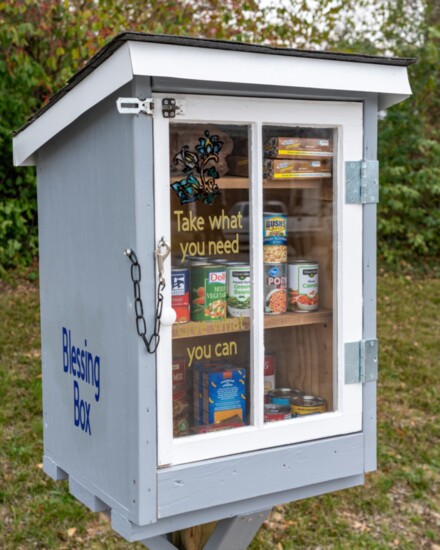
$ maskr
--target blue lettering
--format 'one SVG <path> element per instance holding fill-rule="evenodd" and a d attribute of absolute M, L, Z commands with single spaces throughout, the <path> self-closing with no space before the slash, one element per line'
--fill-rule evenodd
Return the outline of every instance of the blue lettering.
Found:
<path fill-rule="evenodd" d="M 63 357 L 63 368 L 64 372 L 68 372 L 68 356 L 67 335 L 67 329 L 64 327 L 62 327 L 62 337 Z"/>
<path fill-rule="evenodd" d="M 81 352 L 81 362 L 82 376 L 82 380 L 86 379 L 85 378 L 85 365 L 84 360 L 85 356 L 85 352 L 83 349 Z"/>
<path fill-rule="evenodd" d="M 100 360 L 99 356 L 96 356 L 94 361 L 93 370 L 94 374 L 95 386 L 97 390 L 95 393 L 95 400 L 99 402 L 100 394 Z"/>
<path fill-rule="evenodd" d="M 80 427 L 82 431 L 88 432 L 91 436 L 90 414 L 90 410 L 91 404 L 80 398 L 80 392 L 78 383 L 75 379 L 74 384 L 74 423 L 76 427 Z"/>
<path fill-rule="evenodd" d="M 81 352 L 80 348 L 76 348 L 76 353 L 78 368 L 78 377 L 84 380 L 85 374 L 84 364 L 80 362 Z"/>
<path fill-rule="evenodd" d="M 72 372 L 75 377 L 76 375 L 76 369 L 74 366 L 76 363 L 76 351 L 75 347 L 72 347 L 71 349 L 72 367 Z"/>
<path fill-rule="evenodd" d="M 78 427 L 79 426 L 80 418 L 79 396 L 79 386 L 77 381 L 74 381 L 74 425 Z"/>

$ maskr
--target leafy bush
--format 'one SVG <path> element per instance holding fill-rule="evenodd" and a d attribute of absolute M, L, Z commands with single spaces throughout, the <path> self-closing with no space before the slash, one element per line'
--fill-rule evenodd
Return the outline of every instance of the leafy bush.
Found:
<path fill-rule="evenodd" d="M 386 117 L 380 124 L 379 141 L 379 157 L 381 164 L 381 192 L 378 223 L 380 252 L 386 263 L 395 263 L 403 260 L 409 264 L 412 260 L 417 263 L 435 259 L 440 253 L 440 125 L 440 97 L 438 93 L 440 86 L 440 27 L 431 27 L 427 32 L 426 40 L 420 50 L 407 52 L 418 57 L 418 63 L 410 67 L 410 81 L 413 87 L 413 96 L 406 101 L 389 110 Z"/>

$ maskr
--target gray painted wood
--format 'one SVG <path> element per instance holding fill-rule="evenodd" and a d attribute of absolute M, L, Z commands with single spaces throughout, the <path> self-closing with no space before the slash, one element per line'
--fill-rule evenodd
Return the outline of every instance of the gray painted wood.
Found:
<path fill-rule="evenodd" d="M 74 497 L 85 505 L 93 512 L 102 512 L 106 510 L 109 510 L 109 506 L 100 499 L 92 492 L 87 489 L 80 483 L 72 477 L 69 477 L 69 491 Z"/>
<path fill-rule="evenodd" d="M 131 91 L 129 86 L 88 112 L 39 151 L 38 180 L 43 387 L 44 445 L 46 457 L 108 505 L 136 519 L 136 507 L 131 494 L 132 481 L 137 475 L 130 458 L 136 448 L 137 433 L 135 429 L 138 404 L 137 376 L 133 376 L 138 364 L 138 338 L 134 327 L 133 310 L 130 304 L 133 294 L 128 261 L 122 252 L 129 244 L 136 243 L 134 174 L 132 157 L 133 137 L 132 119 L 121 117 L 115 109 L 116 97 Z M 100 380 L 99 401 L 95 396 L 97 388 L 64 371 L 63 327 L 71 331 L 72 344 L 100 358 Z M 91 435 L 74 424 L 74 382 L 78 382 L 80 398 L 90 404 Z"/>
<path fill-rule="evenodd" d="M 377 204 L 368 204 L 363 206 L 363 234 L 364 238 L 363 247 L 363 303 L 363 340 L 376 339 L 377 263 Z M 364 449 L 365 453 L 365 472 L 374 471 L 377 467 L 377 431 L 376 404 L 377 382 L 371 381 L 363 384 L 363 429 L 365 441 Z M 377 160 L 377 122 L 378 102 L 377 97 L 370 97 L 364 101 L 364 156 L 366 160 Z"/>
<path fill-rule="evenodd" d="M 269 494 L 250 499 L 233 502 L 218 506 L 209 507 L 193 512 L 189 512 L 158 520 L 155 524 L 144 526 L 135 525 L 117 511 L 112 509 L 111 516 L 112 528 L 129 541 L 137 541 L 166 533 L 172 532 L 199 524 L 251 513 L 270 508 L 274 506 L 303 499 L 360 485 L 365 481 L 362 474 L 316 484 L 305 486 L 296 489 L 283 491 Z"/>
<path fill-rule="evenodd" d="M 259 511 L 254 513 L 242 516 L 237 516 L 225 519 L 219 522 L 211 536 L 204 547 L 204 550 L 246 550 L 261 526 L 269 514 L 271 509 Z"/>
<path fill-rule="evenodd" d="M 137 396 L 132 403 L 135 426 L 134 448 L 130 458 L 132 465 L 131 470 L 137 474 L 130 482 L 134 515 L 130 518 L 137 523 L 144 524 L 156 521 L 157 511 L 156 503 L 157 497 L 156 469 L 157 463 L 156 429 L 157 424 L 156 413 L 156 356 L 148 353 L 141 338 L 136 334 L 135 313 L 132 308 L 126 329 L 135 339 L 135 349 L 137 353 L 137 367 L 133 371 L 133 396 Z M 127 241 L 126 246 L 134 249 L 142 268 L 141 290 L 148 338 L 152 332 L 155 320 L 155 303 L 156 291 L 154 251 L 156 247 L 156 239 L 154 227 L 153 176 L 153 119 L 148 116 L 118 115 L 128 119 L 132 123 L 133 135 L 132 151 L 123 151 L 130 154 L 133 168 L 135 226 L 136 234 L 132 242 Z M 150 78 L 136 78 L 132 84 L 132 96 L 145 98 L 151 95 Z M 131 286 L 128 296 L 133 305 L 133 287 Z M 127 281 L 131 281 L 129 274 L 129 263 L 127 258 Z"/>
<path fill-rule="evenodd" d="M 363 437 L 361 433 L 249 453 L 187 465 L 163 469 L 158 472 L 158 517 L 162 518 L 219 505 L 304 486 L 363 473 L 364 460 Z"/>

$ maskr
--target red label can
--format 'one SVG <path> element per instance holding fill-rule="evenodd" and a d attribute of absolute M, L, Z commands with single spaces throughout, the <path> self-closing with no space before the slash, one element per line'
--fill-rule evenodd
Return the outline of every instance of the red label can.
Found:
<path fill-rule="evenodd" d="M 184 323 L 190 321 L 190 295 L 189 274 L 189 270 L 186 268 L 172 268 L 171 279 L 171 284 L 172 306 L 176 313 L 176 323 Z"/>
<path fill-rule="evenodd" d="M 264 407 L 264 422 L 270 422 L 284 420 L 292 418 L 290 407 L 276 404 L 265 404 Z"/>

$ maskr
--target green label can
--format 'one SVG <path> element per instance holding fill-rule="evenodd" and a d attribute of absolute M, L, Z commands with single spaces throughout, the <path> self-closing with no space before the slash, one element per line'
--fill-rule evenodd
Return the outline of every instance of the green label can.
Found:
<path fill-rule="evenodd" d="M 226 268 L 223 266 L 209 265 L 195 265 L 191 267 L 191 320 L 196 321 L 217 321 L 226 319 Z"/>
<path fill-rule="evenodd" d="M 251 289 L 250 266 L 245 264 L 227 265 L 227 312 L 229 317 L 250 317 L 251 308 Z"/>

